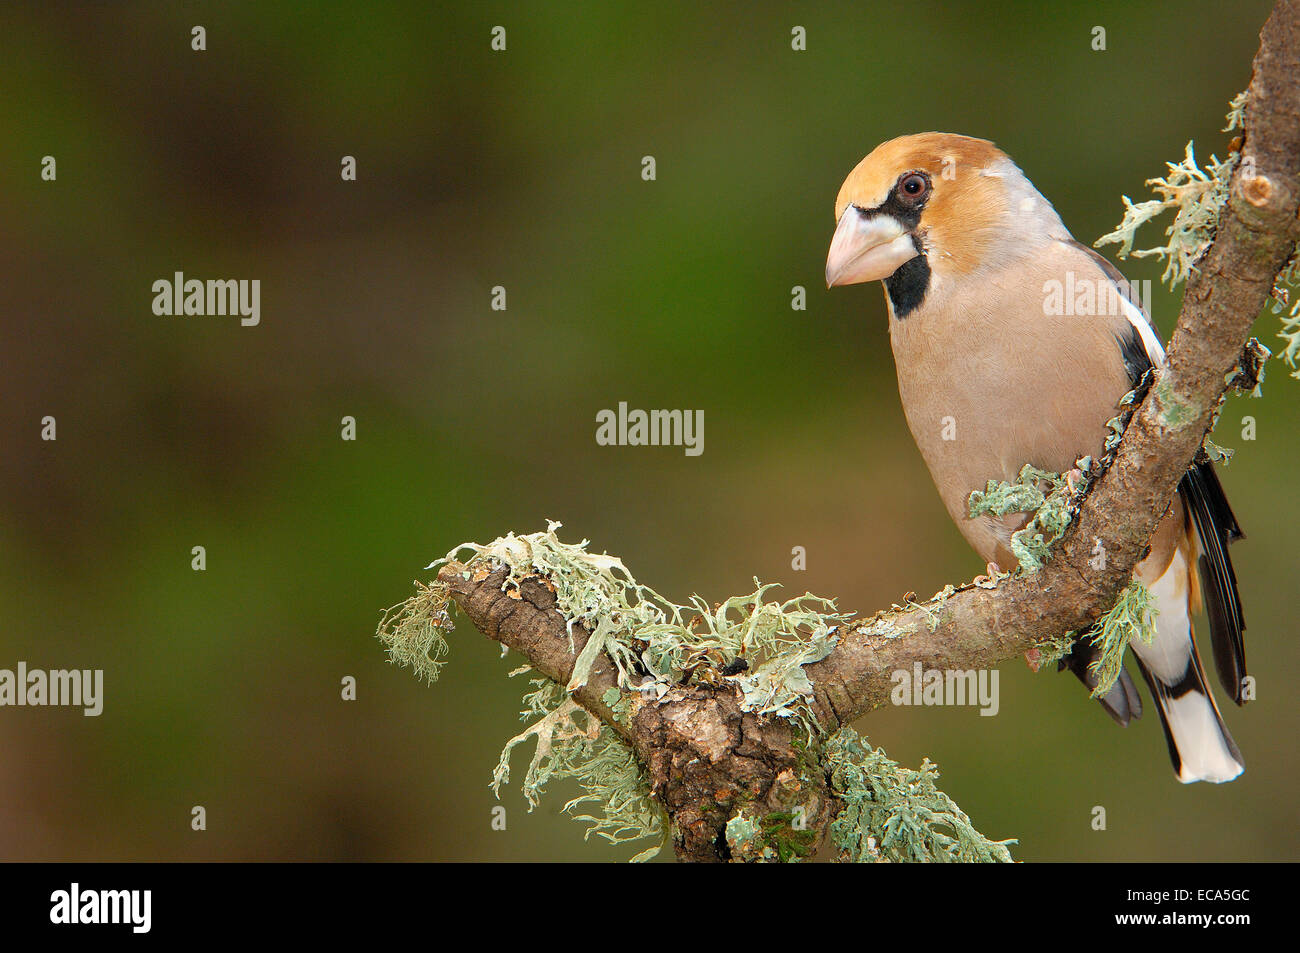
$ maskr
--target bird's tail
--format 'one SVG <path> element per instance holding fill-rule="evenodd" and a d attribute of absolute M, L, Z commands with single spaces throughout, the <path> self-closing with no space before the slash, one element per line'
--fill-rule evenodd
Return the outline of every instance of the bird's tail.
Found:
<path fill-rule="evenodd" d="M 1241 754 L 1223 722 L 1205 676 L 1195 644 L 1190 616 L 1191 580 L 1186 552 L 1179 548 L 1163 575 L 1149 587 L 1158 609 L 1153 640 L 1149 644 L 1135 639 L 1131 645 L 1160 714 L 1171 758 L 1180 782 L 1208 781 L 1218 783 L 1233 780 L 1245 769 Z"/>

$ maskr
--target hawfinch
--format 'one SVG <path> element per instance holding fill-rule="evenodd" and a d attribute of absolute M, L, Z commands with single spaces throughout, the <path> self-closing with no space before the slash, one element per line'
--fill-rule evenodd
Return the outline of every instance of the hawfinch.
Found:
<path fill-rule="evenodd" d="M 861 161 L 842 184 L 835 206 L 837 222 L 826 265 L 827 286 L 883 281 L 902 409 L 947 510 L 966 539 L 990 567 L 1016 568 L 1008 540 L 1030 517 L 1026 514 L 968 519 L 968 496 L 991 480 L 1014 481 L 1024 463 L 1059 474 L 1070 472 L 1082 456 L 1101 457 L 1109 420 L 1120 412 L 1119 402 L 1165 354 L 1155 328 L 1116 266 L 1073 238 L 1052 206 L 1006 155 L 988 141 L 951 134 L 925 133 L 885 141 Z M 1219 678 L 1232 700 L 1241 705 L 1245 669 L 1242 613 L 1227 544 L 1242 537 L 1211 462 L 1189 468 L 1135 575 L 1148 587 L 1158 607 L 1154 639 L 1130 644 L 1158 708 L 1178 780 L 1228 782 L 1243 772 L 1242 757 L 1223 722 L 1204 674 L 1192 632 L 1191 614 L 1205 602 Z M 1121 726 L 1141 715 L 1141 700 L 1127 671 L 1099 701 Z M 1097 684 L 1088 667 L 1097 650 L 1083 638 L 1062 663 L 1090 688 Z"/>

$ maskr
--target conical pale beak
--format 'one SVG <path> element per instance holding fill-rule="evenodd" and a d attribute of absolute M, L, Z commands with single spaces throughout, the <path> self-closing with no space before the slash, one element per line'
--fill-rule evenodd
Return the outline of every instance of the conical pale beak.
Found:
<path fill-rule="evenodd" d="M 829 249 L 826 267 L 826 279 L 828 287 L 885 279 L 894 273 L 898 267 L 918 254 L 912 237 L 898 220 L 886 214 L 865 215 L 851 204 L 845 210 L 839 221 Z"/>

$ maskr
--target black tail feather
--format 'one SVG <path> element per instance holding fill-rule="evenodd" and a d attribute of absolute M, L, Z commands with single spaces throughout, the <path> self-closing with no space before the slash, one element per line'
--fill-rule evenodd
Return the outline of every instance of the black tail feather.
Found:
<path fill-rule="evenodd" d="M 1245 766 L 1239 749 L 1224 723 L 1204 678 L 1202 667 L 1193 641 L 1186 671 L 1175 684 L 1166 684 L 1149 669 L 1139 657 L 1135 659 L 1152 695 L 1159 716 L 1173 768 L 1182 781 L 1199 780 L 1215 781 L 1230 780 L 1238 775 Z M 1196 727 L 1209 727 L 1194 720 L 1189 723 L 1185 720 L 1180 721 L 1177 731 L 1172 721 L 1172 706 L 1193 698 L 1206 707 L 1206 715 L 1214 720 L 1210 733 L 1196 731 Z"/>
<path fill-rule="evenodd" d="M 1141 700 L 1134 682 L 1125 669 L 1121 669 L 1119 677 L 1109 691 L 1097 699 L 1107 713 L 1121 726 L 1127 726 L 1131 720 L 1140 718 L 1143 710 Z M 1089 666 L 1100 654 L 1099 649 L 1085 636 L 1077 640 L 1069 653 L 1060 660 L 1058 670 L 1068 668 L 1090 691 L 1096 687 L 1097 679 L 1089 670 Z"/>
<path fill-rule="evenodd" d="M 1204 462 L 1193 466 L 1180 483 L 1180 492 L 1191 514 L 1201 548 L 1198 564 L 1217 672 L 1224 688 L 1238 705 L 1243 704 L 1243 681 L 1246 675 L 1244 640 L 1245 627 L 1235 574 L 1228 552 L 1228 544 L 1244 536 L 1232 512 L 1212 463 Z"/>

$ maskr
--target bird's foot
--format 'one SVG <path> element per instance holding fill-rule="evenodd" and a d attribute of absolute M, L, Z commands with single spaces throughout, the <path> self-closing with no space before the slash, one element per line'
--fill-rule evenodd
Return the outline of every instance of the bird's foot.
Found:
<path fill-rule="evenodd" d="M 994 562 L 988 562 L 986 566 L 986 574 L 978 575 L 973 581 L 976 586 L 983 588 L 996 588 L 998 583 L 997 577 L 1000 572 L 998 565 Z"/>

